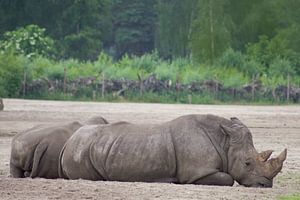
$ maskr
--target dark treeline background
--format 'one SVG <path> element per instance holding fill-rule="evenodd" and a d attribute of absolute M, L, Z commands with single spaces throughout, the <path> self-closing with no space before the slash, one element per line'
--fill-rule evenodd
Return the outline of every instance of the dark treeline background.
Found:
<path fill-rule="evenodd" d="M 46 29 L 46 33 L 55 40 L 58 56 L 62 58 L 76 58 L 82 60 L 95 60 L 102 50 L 115 58 L 119 58 L 125 54 L 132 55 L 141 55 L 157 50 L 161 58 L 190 57 L 200 62 L 205 61 L 213 62 L 229 47 L 242 52 L 246 52 L 248 43 L 258 43 L 260 36 L 266 36 L 267 40 L 279 40 L 280 47 L 292 50 L 296 53 L 300 53 L 300 41 L 299 37 L 300 23 L 300 1 L 296 0 L 189 0 L 182 1 L 178 0 L 72 0 L 45 0 L 41 1 L 33 0 L 0 0 L 0 34 L 31 24 L 35 24 Z"/>
<path fill-rule="evenodd" d="M 284 84 L 288 101 L 291 87 L 299 88 L 300 80 L 300 0 L 294 0 L 157 0 L 0 0 L 0 52 L 8 54 L 0 58 L 0 68 L 2 65 L 2 88 L 12 88 L 5 84 L 8 76 L 4 75 L 5 70 L 11 70 L 18 64 L 28 71 L 31 66 L 31 75 L 27 79 L 36 79 L 41 78 L 43 73 L 48 77 L 56 77 L 55 73 L 60 70 L 60 78 L 64 69 L 70 65 L 68 70 L 75 72 L 69 76 L 75 77 L 90 69 L 91 75 L 99 78 L 98 73 L 111 74 L 111 79 L 124 78 L 137 80 L 154 73 L 161 79 L 183 82 L 188 84 L 196 81 L 213 80 L 217 81 L 225 86 L 239 88 L 246 84 L 253 84 L 258 82 L 273 91 Z M 16 59 L 6 51 L 25 55 L 29 60 Z M 8 65 L 9 58 L 13 62 L 19 62 Z M 5 96 L 14 96 L 8 91 Z M 118 77 L 117 73 L 126 74 Z M 100 71 L 93 69 L 98 66 Z M 16 49 L 10 50 L 11 45 Z M 18 80 L 22 82 L 22 76 Z"/>

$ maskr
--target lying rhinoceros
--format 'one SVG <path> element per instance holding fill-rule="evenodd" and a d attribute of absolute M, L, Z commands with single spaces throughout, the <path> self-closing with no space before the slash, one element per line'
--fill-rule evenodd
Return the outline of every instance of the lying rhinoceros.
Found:
<path fill-rule="evenodd" d="M 65 143 L 74 132 L 83 125 L 78 122 L 74 122 L 70 123 L 67 123 L 47 125 L 40 125 L 28 130 L 18 134 L 13 138 L 11 148 L 10 171 L 12 177 L 20 177 L 18 178 L 29 177 L 58 178 L 58 160 L 60 152 Z M 104 118 L 100 117 L 93 117 L 86 122 L 86 124 L 104 124 L 108 123 Z"/>
<path fill-rule="evenodd" d="M 76 131 L 66 143 L 60 155 L 59 175 L 64 178 L 73 179 L 105 180 L 118 181 L 173 182 L 184 184 L 233 185 L 235 179 L 241 185 L 256 187 L 272 187 L 273 179 L 281 169 L 286 156 L 286 149 L 276 158 L 269 159 L 271 151 L 259 153 L 255 150 L 249 129 L 236 118 L 230 120 L 212 115 L 187 115 L 159 125 L 139 125 L 122 122 L 101 126 L 85 126 Z"/>

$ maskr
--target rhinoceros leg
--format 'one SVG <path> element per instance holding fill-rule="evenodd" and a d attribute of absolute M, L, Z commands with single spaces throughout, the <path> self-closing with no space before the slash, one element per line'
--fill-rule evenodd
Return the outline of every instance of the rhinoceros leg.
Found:
<path fill-rule="evenodd" d="M 212 174 L 197 180 L 193 184 L 210 185 L 230 186 L 232 186 L 234 184 L 234 180 L 233 179 L 229 174 L 222 172 L 215 172 L 217 173 Z"/>
<path fill-rule="evenodd" d="M 10 173 L 12 177 L 17 178 L 24 178 L 24 172 L 21 168 L 17 167 L 11 163 L 10 164 Z"/>
<path fill-rule="evenodd" d="M 30 176 L 32 178 L 37 177 L 39 172 L 39 171 L 38 167 L 41 159 L 47 149 L 48 145 L 49 144 L 44 143 L 40 143 L 36 148 L 34 153 L 32 169 Z"/>

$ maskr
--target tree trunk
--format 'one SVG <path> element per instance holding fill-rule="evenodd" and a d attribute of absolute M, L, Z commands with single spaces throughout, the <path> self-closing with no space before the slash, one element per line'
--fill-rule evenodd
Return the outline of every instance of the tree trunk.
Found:
<path fill-rule="evenodd" d="M 25 98 L 26 92 L 26 86 L 27 82 L 26 84 L 27 80 L 27 73 L 25 68 L 24 70 L 23 83 L 23 98 Z"/>
<path fill-rule="evenodd" d="M 212 2 L 212 0 L 210 0 L 209 9 L 210 26 L 210 34 L 211 38 L 210 36 L 211 42 L 210 41 L 211 45 L 211 65 L 215 64 L 214 63 L 215 46 L 214 41 L 214 33 L 213 18 Z"/>
<path fill-rule="evenodd" d="M 93 101 L 97 100 L 96 99 L 96 91 L 94 90 L 93 89 L 92 96 Z"/>
<path fill-rule="evenodd" d="M 216 100 L 217 99 L 218 99 L 219 83 L 216 81 L 215 88 L 215 93 L 214 91 L 215 95 L 214 94 Z"/>
<path fill-rule="evenodd" d="M 139 81 L 140 91 L 140 95 L 143 96 L 144 88 L 143 80 L 141 76 L 139 75 L 141 74 L 137 74 Z"/>
<path fill-rule="evenodd" d="M 274 87 L 272 90 L 272 95 L 274 99 L 275 102 L 277 102 L 276 88 Z"/>
<path fill-rule="evenodd" d="M 178 100 L 179 96 L 180 85 L 179 74 L 177 74 L 176 79 L 176 102 Z"/>
<path fill-rule="evenodd" d="M 66 79 L 67 71 L 67 70 L 68 69 L 64 68 L 64 76 L 63 87 L 63 91 L 65 95 L 66 93 L 66 85 L 67 79 L 66 81 L 67 77 Z"/>
<path fill-rule="evenodd" d="M 187 53 L 190 57 L 191 58 L 192 58 L 191 43 L 192 28 L 192 24 L 194 17 L 194 10 L 193 8 L 190 14 L 188 33 L 187 40 L 188 40 L 187 47 Z"/>
<path fill-rule="evenodd" d="M 254 101 L 255 95 L 255 84 L 254 86 L 255 77 L 256 76 L 252 75 L 252 82 L 251 87 L 252 97 L 252 101 Z"/>
<path fill-rule="evenodd" d="M 288 74 L 287 77 L 287 93 L 286 95 L 287 99 L 287 103 L 289 101 L 290 89 L 290 74 Z"/>
<path fill-rule="evenodd" d="M 101 94 L 102 98 L 104 98 L 105 92 L 105 76 L 106 75 L 102 74 L 102 87 Z"/>

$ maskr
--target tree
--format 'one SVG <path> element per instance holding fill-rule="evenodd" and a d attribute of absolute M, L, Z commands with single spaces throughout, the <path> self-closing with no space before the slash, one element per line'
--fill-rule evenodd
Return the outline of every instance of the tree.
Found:
<path fill-rule="evenodd" d="M 76 58 L 82 60 L 96 60 L 102 49 L 103 45 L 103 41 L 108 40 L 101 35 L 107 36 L 107 34 L 111 29 L 107 23 L 109 23 L 108 11 L 110 4 L 108 0 L 91 0 L 87 1 L 83 0 L 69 0 L 68 4 L 61 3 L 64 8 L 61 14 L 61 19 L 58 24 L 58 44 L 59 49 L 63 52 L 63 58 Z M 106 35 L 101 33 L 106 32 Z"/>
<path fill-rule="evenodd" d="M 146 0 L 142 1 L 136 0 L 112 0 L 112 13 L 114 13 L 113 19 L 113 23 L 114 39 L 116 51 L 116 57 L 119 58 L 125 54 L 132 55 L 141 55 L 145 53 L 150 52 L 154 49 L 154 31 L 155 19 L 154 6 L 155 0 Z"/>
<path fill-rule="evenodd" d="M 210 64 L 213 65 L 216 58 L 220 56 L 230 45 L 231 38 L 229 30 L 229 26 L 231 22 L 230 18 L 224 13 L 224 6 L 227 2 L 224 0 L 198 0 L 198 11 L 197 16 L 193 22 L 192 27 L 191 45 L 192 53 L 192 57 L 196 60 L 201 62 L 206 61 L 210 61 Z"/>
<path fill-rule="evenodd" d="M 290 61 L 286 59 L 284 59 L 277 57 L 279 58 L 274 59 L 274 60 L 270 66 L 269 72 L 270 76 L 281 77 L 287 81 L 286 84 L 287 89 L 286 96 L 286 100 L 289 101 L 290 85 L 291 80 L 291 76 L 295 74 L 295 70 Z"/>
<path fill-rule="evenodd" d="M 83 60 L 96 59 L 102 49 L 102 47 L 110 44 L 111 40 L 110 41 L 112 27 L 111 26 L 110 0 L 66 0 L 62 1 L 50 0 L 39 1 L 33 0 L 4 0 L 0 2 L 0 33 L 30 24 L 35 24 L 46 29 L 46 33 L 55 39 L 55 45 L 59 50 L 59 54 L 55 55 L 59 58 L 65 58 L 74 57 Z"/>
<path fill-rule="evenodd" d="M 191 33 L 191 26 L 193 18 L 195 14 L 195 5 L 197 2 L 197 0 L 189 0 L 185 1 L 175 0 L 158 0 L 156 6 L 157 19 L 156 34 L 155 46 L 159 53 L 163 58 L 187 57 L 190 53 L 190 45 L 189 45 Z"/>
<path fill-rule="evenodd" d="M 53 51 L 53 40 L 49 37 L 45 35 L 45 29 L 40 28 L 36 25 L 29 25 L 23 28 L 19 28 L 15 31 L 7 32 L 4 35 L 4 40 L 0 42 L 0 48 L 2 51 L 6 51 L 11 50 L 15 51 L 16 53 L 24 55 L 30 58 L 34 57 L 38 55 L 46 56 L 50 56 L 52 51 Z"/>

